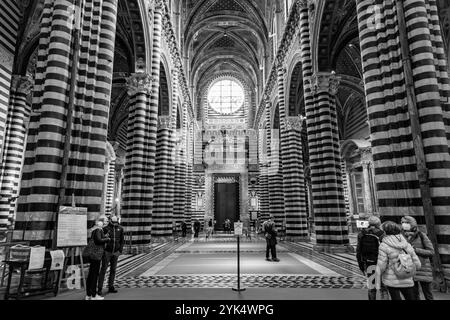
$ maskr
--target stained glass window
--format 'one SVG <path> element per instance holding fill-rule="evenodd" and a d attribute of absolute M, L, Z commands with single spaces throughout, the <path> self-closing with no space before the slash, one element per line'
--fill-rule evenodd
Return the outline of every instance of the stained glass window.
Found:
<path fill-rule="evenodd" d="M 208 102 L 211 108 L 218 112 L 222 114 L 230 114 L 235 112 L 240 109 L 244 102 L 244 91 L 241 85 L 235 81 L 231 80 L 220 80 L 213 85 L 210 89 L 208 95 Z"/>

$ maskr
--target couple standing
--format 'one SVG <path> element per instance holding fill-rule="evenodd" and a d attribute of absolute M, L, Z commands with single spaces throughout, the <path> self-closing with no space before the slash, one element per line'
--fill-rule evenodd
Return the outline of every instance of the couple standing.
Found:
<path fill-rule="evenodd" d="M 117 291 L 114 287 L 114 283 L 118 259 L 123 250 L 124 244 L 124 230 L 119 224 L 117 216 L 112 216 L 109 222 L 106 216 L 101 216 L 92 230 L 91 235 L 91 240 L 95 248 L 94 253 L 89 256 L 89 263 L 90 263 L 88 276 L 86 282 L 86 300 L 104 300 L 102 291 L 105 275 L 109 265 L 110 269 L 108 283 L 109 293 L 116 293 Z"/>
<path fill-rule="evenodd" d="M 277 257 L 276 249 L 277 239 L 276 240 L 277 232 L 275 224 L 273 220 L 273 216 L 270 215 L 267 221 L 264 222 L 262 226 L 262 230 L 264 234 L 266 241 L 266 260 L 269 261 L 279 262 L 280 261 Z M 269 252 L 271 253 L 272 259 L 270 259 Z"/>

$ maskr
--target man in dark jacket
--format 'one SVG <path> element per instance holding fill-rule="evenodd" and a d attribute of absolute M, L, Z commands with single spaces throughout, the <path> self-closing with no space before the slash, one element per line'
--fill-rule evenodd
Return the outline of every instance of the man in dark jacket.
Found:
<path fill-rule="evenodd" d="M 369 224 L 369 228 L 362 229 L 358 236 L 357 241 L 356 256 L 360 270 L 368 277 L 370 283 L 372 278 L 374 279 L 375 266 L 377 265 L 378 253 L 378 247 L 385 234 L 381 227 L 381 222 L 379 218 L 375 216 L 370 216 L 368 220 Z M 377 291 L 375 287 L 369 287 L 369 293 L 368 291 L 369 300 L 376 300 L 376 295 Z M 388 294 L 386 289 L 383 285 L 380 290 L 382 298 L 387 298 Z"/>
<path fill-rule="evenodd" d="M 101 270 L 99 275 L 98 286 L 98 294 L 102 296 L 102 291 L 105 275 L 109 264 L 110 266 L 110 270 L 108 282 L 109 293 L 116 293 L 117 291 L 114 286 L 115 277 L 118 259 L 123 250 L 124 242 L 124 232 L 123 228 L 118 223 L 118 218 L 115 216 L 111 216 L 111 223 L 107 225 L 104 229 L 104 233 L 109 235 L 110 241 L 106 245 L 103 256 L 102 261 L 102 265 Z"/>
<path fill-rule="evenodd" d="M 279 262 L 280 261 L 277 257 L 276 249 L 277 239 L 276 241 L 277 232 L 276 228 L 275 223 L 272 216 L 269 216 L 269 219 L 263 223 L 262 228 L 263 231 L 266 239 L 266 260 L 269 261 Z M 272 258 L 271 260 L 269 257 L 269 251 L 270 251 Z"/>

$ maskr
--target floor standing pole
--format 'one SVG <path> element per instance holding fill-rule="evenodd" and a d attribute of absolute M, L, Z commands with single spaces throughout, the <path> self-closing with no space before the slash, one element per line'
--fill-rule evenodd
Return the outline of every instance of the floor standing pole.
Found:
<path fill-rule="evenodd" d="M 237 239 L 237 288 L 232 288 L 232 290 L 240 292 L 241 291 L 245 291 L 246 289 L 240 287 L 240 237 L 238 234 Z"/>

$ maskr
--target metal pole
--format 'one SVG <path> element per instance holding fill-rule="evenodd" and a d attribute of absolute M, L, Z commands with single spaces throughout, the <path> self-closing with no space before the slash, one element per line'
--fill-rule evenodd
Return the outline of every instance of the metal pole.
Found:
<path fill-rule="evenodd" d="M 241 288 L 240 285 L 240 237 L 238 234 L 237 239 L 237 288 L 232 288 L 233 291 L 237 291 L 238 292 L 247 290 L 245 288 Z"/>
<path fill-rule="evenodd" d="M 59 190 L 58 203 L 55 214 L 55 224 L 52 244 L 52 248 L 56 250 L 57 229 L 59 210 L 64 203 L 64 199 L 66 188 L 69 157 L 70 152 L 73 116 L 73 113 L 75 101 L 75 89 L 77 77 L 80 45 L 81 14 L 80 4 L 81 0 L 76 0 L 74 6 L 75 11 L 74 16 L 74 32 L 72 48 L 73 56 L 72 60 L 71 77 L 69 96 L 69 100 L 67 110 L 66 130 L 64 140 L 64 146 Z"/>
<path fill-rule="evenodd" d="M 442 269 L 435 227 L 434 210 L 431 198 L 430 182 L 429 177 L 429 172 L 427 168 L 421 131 L 419 117 L 419 112 L 417 108 L 417 102 L 415 92 L 413 75 L 411 61 L 411 55 L 408 40 L 403 0 L 397 0 L 396 3 L 399 26 L 399 35 L 402 53 L 402 58 L 405 74 L 405 81 L 407 97 L 407 104 L 411 126 L 411 132 L 413 140 L 413 145 L 415 152 L 417 170 L 421 193 L 425 220 L 428 235 L 433 245 L 435 254 L 432 260 L 434 270 L 439 282 L 440 291 L 446 292 L 447 288 L 445 278 Z"/>

